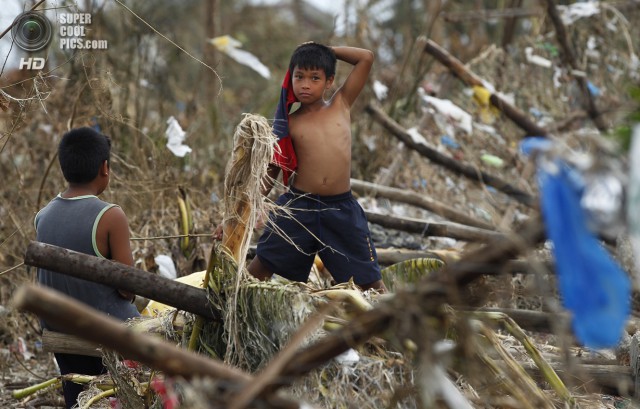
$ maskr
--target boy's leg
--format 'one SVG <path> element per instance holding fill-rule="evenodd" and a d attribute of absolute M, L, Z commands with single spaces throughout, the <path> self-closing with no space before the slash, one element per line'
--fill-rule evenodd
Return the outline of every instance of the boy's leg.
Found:
<path fill-rule="evenodd" d="M 259 258 L 259 257 L 255 256 L 249 265 L 248 268 L 249 273 L 256 278 L 262 281 L 266 281 L 272 277 L 273 273 L 268 270 L 262 263 Z"/>
<path fill-rule="evenodd" d="M 345 198 L 338 201 L 326 202 L 326 210 L 321 213 L 321 239 L 329 246 L 320 252 L 320 256 L 337 283 L 346 282 L 352 278 L 354 282 L 364 290 L 373 288 L 381 292 L 388 292 L 382 280 L 376 252 L 370 234 L 366 217 L 362 208 L 351 195 L 347 194 Z"/>
<path fill-rule="evenodd" d="M 367 284 L 358 285 L 363 289 L 361 290 L 365 291 L 369 289 L 373 289 L 381 293 L 388 293 L 388 290 L 382 280 L 377 280 L 377 281 Z"/>
<path fill-rule="evenodd" d="M 98 375 L 108 372 L 102 362 L 102 358 L 71 354 L 62 354 L 56 353 L 54 355 L 62 375 L 73 373 L 85 375 Z M 63 381 L 63 391 L 66 407 L 69 409 L 76 405 L 78 396 L 84 389 L 84 385 L 78 384 L 73 382 Z"/>
<path fill-rule="evenodd" d="M 256 255 L 248 267 L 249 272 L 255 277 L 261 280 L 268 280 L 274 273 L 293 281 L 306 282 L 308 278 L 318 246 L 317 240 L 314 233 L 317 222 L 317 213 L 315 209 L 315 201 L 301 195 L 288 192 L 279 197 L 275 204 L 288 208 L 287 212 L 277 210 L 271 213 L 263 234 L 257 244 Z"/>

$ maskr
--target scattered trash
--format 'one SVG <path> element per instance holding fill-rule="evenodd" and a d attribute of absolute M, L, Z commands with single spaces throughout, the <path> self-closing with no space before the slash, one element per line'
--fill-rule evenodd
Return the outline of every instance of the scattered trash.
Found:
<path fill-rule="evenodd" d="M 16 352 L 20 354 L 23 358 L 25 361 L 30 359 L 34 357 L 34 354 L 28 351 L 27 345 L 26 342 L 23 337 L 18 337 L 16 343 L 15 348 Z"/>
<path fill-rule="evenodd" d="M 373 90 L 378 100 L 385 100 L 388 94 L 388 87 L 378 80 L 373 81 Z"/>
<path fill-rule="evenodd" d="M 447 135 L 443 135 L 441 138 L 441 143 L 446 146 L 453 149 L 459 149 L 460 145 L 452 138 Z"/>
<path fill-rule="evenodd" d="M 220 51 L 236 61 L 237 62 L 251 68 L 266 79 L 270 79 L 271 76 L 269 68 L 264 65 L 256 56 L 249 52 L 241 49 L 242 43 L 228 35 L 224 35 L 207 40 L 208 42 L 216 47 Z"/>
<path fill-rule="evenodd" d="M 526 47 L 524 51 L 525 51 L 525 55 L 527 62 L 528 62 L 535 65 L 546 68 L 551 68 L 553 64 L 552 61 L 549 60 L 543 57 L 533 54 L 533 47 Z"/>
<path fill-rule="evenodd" d="M 554 58 L 559 56 L 559 52 L 557 46 L 554 44 L 547 42 L 541 43 L 541 47 L 550 54 L 550 56 Z"/>
<path fill-rule="evenodd" d="M 538 109 L 534 107 L 530 107 L 529 109 L 529 113 L 534 116 L 535 119 L 537 120 L 541 118 L 544 114 Z"/>
<path fill-rule="evenodd" d="M 591 81 L 587 81 L 587 87 L 590 94 L 596 97 L 600 96 L 601 94 L 600 88 L 599 88 L 592 83 Z"/>
<path fill-rule="evenodd" d="M 351 348 L 349 349 L 343 353 L 335 357 L 335 360 L 339 363 L 346 366 L 352 366 L 359 362 L 360 360 L 360 356 L 356 350 L 355 352 L 355 350 Z"/>
<path fill-rule="evenodd" d="M 425 188 L 428 184 L 427 180 L 423 178 L 421 178 L 421 179 L 413 181 L 413 187 L 416 188 Z"/>
<path fill-rule="evenodd" d="M 492 93 L 490 90 L 483 86 L 472 86 L 473 95 L 472 93 L 473 100 L 479 107 L 480 118 L 483 123 L 488 124 L 492 124 L 499 115 L 500 111 L 492 104 L 490 100 Z"/>
<path fill-rule="evenodd" d="M 413 142 L 417 144 L 426 145 L 424 146 L 429 146 L 428 142 L 426 140 L 423 135 L 422 136 L 416 127 L 412 127 L 412 128 L 407 129 L 407 133 L 411 136 Z"/>
<path fill-rule="evenodd" d="M 168 127 L 165 133 L 168 140 L 166 145 L 169 150 L 175 155 L 179 157 L 184 157 L 186 154 L 191 152 L 193 150 L 188 146 L 183 144 L 186 137 L 186 132 L 183 131 L 180 125 L 176 119 L 172 115 L 167 121 Z"/>
<path fill-rule="evenodd" d="M 535 136 L 525 138 L 520 142 L 519 147 L 519 152 L 525 156 L 528 157 L 536 152 L 541 151 L 546 151 L 551 148 L 551 141 L 545 137 Z"/>
<path fill-rule="evenodd" d="M 634 277 L 635 287 L 640 289 L 640 213 L 638 210 L 640 207 L 640 124 L 636 124 L 634 128 L 633 127 L 631 146 L 629 154 L 629 176 L 627 200 L 627 217 L 630 240 L 634 255 L 635 271 Z"/>
<path fill-rule="evenodd" d="M 422 88 L 418 88 L 418 93 L 426 104 L 433 107 L 437 113 L 436 116 L 436 120 L 438 120 L 438 114 L 441 116 L 440 121 L 448 134 L 453 135 L 455 132 L 454 126 L 462 130 L 468 134 L 472 134 L 472 116 L 449 100 L 436 98 L 425 94 L 424 90 Z"/>
<path fill-rule="evenodd" d="M 592 16 L 600 13 L 600 2 L 596 1 L 588 1 L 582 2 L 574 3 L 568 6 L 558 5 L 556 6 L 561 16 L 562 21 L 564 25 L 570 25 L 580 19 Z"/>
<path fill-rule="evenodd" d="M 484 209 L 479 207 L 474 207 L 473 211 L 474 209 L 475 214 L 481 218 L 486 221 L 492 221 L 492 218 L 490 213 Z"/>
<path fill-rule="evenodd" d="M 161 254 L 154 257 L 154 260 L 158 266 L 158 271 L 160 275 L 164 277 L 172 280 L 177 278 L 177 273 L 174 262 L 170 256 Z"/>
<path fill-rule="evenodd" d="M 504 166 L 504 160 L 494 155 L 488 154 L 487 155 L 486 153 L 482 155 L 480 159 L 487 165 L 499 168 Z"/>
<path fill-rule="evenodd" d="M 587 347 L 598 348 L 613 347 L 618 343 L 630 312 L 631 286 L 626 274 L 600 244 L 598 240 L 588 228 L 585 213 L 580 204 L 581 186 L 577 183 L 581 178 L 577 171 L 561 160 L 544 158 L 538 161 L 538 177 L 541 193 L 541 206 L 548 238 L 553 242 L 553 252 L 556 264 L 560 294 L 564 305 L 572 314 L 572 326 L 578 340 Z"/>
<path fill-rule="evenodd" d="M 617 238 L 624 230 L 623 209 L 624 191 L 622 183 L 619 178 L 610 173 L 601 172 L 597 174 L 588 176 L 589 180 L 585 180 L 585 185 L 580 203 L 586 214 L 587 224 L 591 231 L 601 234 L 612 239 Z"/>

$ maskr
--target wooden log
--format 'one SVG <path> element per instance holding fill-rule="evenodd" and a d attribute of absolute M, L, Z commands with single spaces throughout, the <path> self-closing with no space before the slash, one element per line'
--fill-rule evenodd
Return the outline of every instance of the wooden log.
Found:
<path fill-rule="evenodd" d="M 556 320 L 559 318 L 558 314 L 542 311 L 537 311 L 520 309 L 502 308 L 482 308 L 478 311 L 495 312 L 504 313 L 513 319 L 519 326 L 528 331 L 551 333 L 553 330 L 552 321 Z M 635 334 L 640 326 L 640 320 L 631 316 L 627 322 L 625 328 L 626 332 L 631 335 Z M 564 319 L 569 319 L 569 316 Z"/>
<path fill-rule="evenodd" d="M 457 23 L 472 20 L 484 20 L 505 19 L 524 18 L 541 17 L 544 13 L 541 9 L 533 8 L 523 8 L 516 6 L 511 6 L 498 9 L 489 9 L 449 12 L 442 13 L 442 17 L 444 21 Z"/>
<path fill-rule="evenodd" d="M 356 179 L 351 179 L 351 186 L 352 190 L 360 194 L 376 197 L 381 197 L 413 205 L 427 210 L 437 215 L 457 223 L 490 230 L 494 229 L 493 225 L 476 219 L 443 203 L 439 202 L 424 195 L 409 191 L 380 185 Z"/>
<path fill-rule="evenodd" d="M 518 238 L 495 238 L 481 248 L 465 254 L 460 261 L 449 265 L 425 278 L 413 288 L 399 291 L 396 296 L 388 300 L 379 302 L 374 309 L 359 314 L 342 328 L 329 334 L 321 340 L 306 347 L 282 369 L 282 378 L 273 384 L 272 391 L 291 383 L 299 376 L 308 372 L 347 350 L 364 342 L 373 336 L 389 329 L 394 320 L 395 314 L 406 317 L 406 305 L 418 307 L 422 313 L 437 316 L 441 313 L 442 303 L 454 301 L 447 298 L 452 294 L 451 287 L 464 288 L 484 275 L 477 273 L 475 269 L 478 265 L 487 264 L 496 265 L 505 264 L 527 248 L 538 244 L 544 240 L 544 226 L 539 218 L 533 218 L 520 229 Z"/>
<path fill-rule="evenodd" d="M 546 312 L 527 310 L 503 308 L 482 308 L 480 311 L 504 313 L 510 317 L 521 327 L 525 330 L 541 332 L 551 332 L 552 329 L 551 324 L 551 318 L 552 320 L 554 315 Z"/>
<path fill-rule="evenodd" d="M 414 250 L 395 248 L 376 248 L 377 255 L 379 264 L 384 265 L 390 265 L 411 259 L 426 258 L 435 258 L 442 259 L 438 254 L 432 252 L 420 250 Z"/>
<path fill-rule="evenodd" d="M 478 241 L 482 242 L 491 240 L 492 238 L 504 236 L 500 233 L 454 223 L 436 223 L 414 218 L 396 217 L 389 215 L 385 215 L 368 211 L 364 211 L 369 222 L 380 225 L 384 227 L 413 233 L 417 233 L 426 236 L 432 236 L 447 237 L 460 240 L 469 241 Z"/>
<path fill-rule="evenodd" d="M 458 260 L 448 260 L 446 255 L 442 255 L 442 251 L 414 250 L 398 248 L 377 248 L 376 251 L 379 264 L 384 265 L 391 265 L 412 259 L 425 258 L 437 258 L 450 263 Z M 503 265 L 494 268 L 505 274 L 529 274 L 535 272 L 531 266 L 529 260 L 520 259 L 516 260 L 512 260 Z M 553 271 L 553 264 L 549 261 L 542 261 L 543 267 L 550 271 Z M 493 267 L 485 265 L 480 270 L 487 271 Z"/>
<path fill-rule="evenodd" d="M 537 207 L 537 201 L 534 197 L 498 177 L 489 174 L 474 167 L 464 164 L 450 156 L 442 154 L 435 149 L 424 144 L 414 141 L 412 137 L 405 129 L 386 114 L 382 110 L 375 102 L 370 102 L 365 109 L 374 119 L 406 145 L 431 161 L 467 178 L 493 187 L 518 201 L 530 207 Z"/>
<path fill-rule="evenodd" d="M 182 376 L 189 379 L 195 376 L 208 376 L 233 382 L 242 382 L 250 380 L 250 376 L 237 369 L 229 367 L 219 362 L 183 350 L 155 337 L 135 332 L 118 321 L 83 304 L 61 293 L 43 287 L 32 285 L 25 285 L 17 290 L 11 303 L 16 307 L 32 312 L 66 333 L 76 336 L 116 351 L 127 358 L 136 360 L 171 375 Z"/>
<path fill-rule="evenodd" d="M 220 312 L 214 310 L 208 301 L 206 291 L 184 284 L 119 263 L 40 242 L 31 242 L 27 248 L 24 261 L 27 265 L 46 269 L 74 277 L 103 284 L 134 293 L 159 302 L 173 306 L 178 309 L 190 312 L 212 320 L 221 320 Z"/>
<path fill-rule="evenodd" d="M 551 363 L 550 365 L 563 381 L 569 382 L 573 385 L 586 387 L 590 391 L 596 392 L 596 391 L 623 396 L 630 396 L 633 392 L 634 383 L 630 367 L 618 365 L 603 365 L 577 364 L 574 371 L 568 371 L 562 363 Z M 529 363 L 522 363 L 523 368 L 529 373 L 538 379 L 542 380 L 539 369 L 535 364 Z"/>
<path fill-rule="evenodd" d="M 66 353 L 79 355 L 96 356 L 102 356 L 101 346 L 78 337 L 68 334 L 52 331 L 45 329 L 42 335 L 42 343 L 44 352 L 59 353 Z M 163 324 L 163 320 L 158 318 L 136 320 L 130 323 L 130 328 L 137 333 L 144 333 L 162 338 L 167 338 L 166 329 Z M 183 331 L 189 320 L 184 313 L 173 314 L 171 325 L 171 331 L 179 333 Z"/>
<path fill-rule="evenodd" d="M 640 337 L 638 333 L 635 333 L 632 337 L 629 350 L 631 374 L 633 378 L 634 391 L 633 395 L 636 399 L 640 397 Z"/>
<path fill-rule="evenodd" d="M 445 50 L 432 40 L 427 39 L 425 44 L 424 51 L 435 57 L 438 61 L 444 65 L 457 77 L 468 86 L 482 86 L 486 88 L 486 82 L 464 66 L 464 64 Z M 490 102 L 501 111 L 518 126 L 525 131 L 527 136 L 547 136 L 548 132 L 543 128 L 530 120 L 526 114 L 505 100 L 496 93 L 491 93 Z"/>
<path fill-rule="evenodd" d="M 547 13 L 555 29 L 556 37 L 563 51 L 562 55 L 564 63 L 570 68 L 572 72 L 580 70 L 575 54 L 567 36 L 566 30 L 558 11 L 554 0 L 545 0 L 547 7 Z M 595 103 L 595 99 L 589 89 L 586 77 L 579 75 L 573 75 L 576 81 L 582 94 L 583 106 L 591 119 L 600 132 L 604 132 L 608 129 Z"/>
<path fill-rule="evenodd" d="M 159 338 L 137 332 L 118 321 L 75 300 L 61 293 L 42 287 L 28 284 L 19 288 L 10 302 L 13 307 L 31 312 L 50 322 L 63 331 L 115 351 L 128 359 L 136 360 L 169 376 L 181 376 L 188 380 L 197 377 L 207 376 L 220 381 L 222 407 L 224 408 L 225 390 L 237 390 L 254 379 L 251 375 L 218 361 L 179 348 Z M 257 406 L 292 409 L 300 407 L 299 403 L 276 396 L 268 396 Z"/>
<path fill-rule="evenodd" d="M 100 345 L 69 334 L 52 331 L 45 329 L 42 335 L 42 341 L 43 351 L 47 352 L 83 355 L 88 356 L 101 357 L 102 354 Z"/>

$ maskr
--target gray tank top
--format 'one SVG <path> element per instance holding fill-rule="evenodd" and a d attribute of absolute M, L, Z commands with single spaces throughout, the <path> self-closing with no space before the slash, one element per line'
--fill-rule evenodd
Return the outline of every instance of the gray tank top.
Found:
<path fill-rule="evenodd" d="M 83 196 L 67 199 L 58 195 L 36 215 L 35 224 L 37 235 L 37 241 L 99 257 L 105 257 L 99 252 L 96 242 L 96 233 L 98 224 L 104 212 L 117 205 L 107 203 L 94 196 Z M 37 274 L 38 282 L 72 297 L 119 320 L 123 320 L 139 316 L 138 309 L 120 296 L 115 288 L 39 268 Z M 43 321 L 43 327 L 52 330 L 57 330 Z"/>

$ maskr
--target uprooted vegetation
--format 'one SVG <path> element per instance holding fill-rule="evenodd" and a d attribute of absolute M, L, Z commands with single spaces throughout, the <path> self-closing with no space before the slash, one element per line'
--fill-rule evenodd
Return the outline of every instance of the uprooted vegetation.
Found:
<path fill-rule="evenodd" d="M 161 407 L 164 397 L 180 396 L 182 407 L 220 407 L 267 404 L 280 407 L 303 401 L 323 407 L 565 407 L 618 407 L 631 404 L 633 377 L 629 346 L 603 352 L 582 348 L 573 340 L 568 319 L 559 307 L 554 273 L 537 208 L 538 192 L 534 162 L 520 153 L 519 145 L 527 131 L 490 102 L 491 86 L 562 147 L 560 156 L 578 152 L 593 157 L 601 168 L 624 172 L 627 157 L 609 138 L 635 108 L 628 89 L 638 78 L 638 28 L 629 22 L 639 21 L 637 4 L 604 3 L 599 12 L 565 26 L 579 67 L 590 83 L 590 96 L 585 95 L 558 42 L 552 22 L 542 13 L 529 18 L 533 28 L 504 47 L 487 44 L 474 55 L 467 55 L 465 68 L 486 83 L 473 89 L 425 49 L 425 42 L 417 37 L 402 61 L 377 66 L 372 77 L 390 87 L 386 98 L 377 100 L 371 86 L 361 97 L 353 113 L 353 178 L 420 194 L 493 228 L 477 242 L 459 238 L 470 231 L 456 231 L 440 208 L 415 206 L 371 192 L 357 192 L 365 210 L 388 216 L 402 216 L 431 221 L 407 233 L 400 224 L 382 220 L 371 229 L 380 252 L 387 246 L 410 248 L 428 259 L 395 266 L 387 272 L 394 281 L 395 296 L 360 295 L 349 284 L 328 293 L 322 279 L 305 285 L 278 282 L 257 283 L 223 262 L 205 281 L 211 290 L 209 303 L 225 317 L 221 322 L 203 322 L 189 313 L 165 312 L 153 323 L 166 341 L 233 365 L 252 379 L 162 376 L 146 366 L 136 366 L 114 353 L 105 353 L 113 385 L 92 387 L 83 398 L 94 407 L 108 407 L 108 400 L 91 400 L 115 385 L 124 407 Z M 32 98 L 10 103 L 3 115 L 0 173 L 6 175 L 0 207 L 0 263 L 3 271 L 21 263 L 28 242 L 36 237 L 31 224 L 36 211 L 64 185 L 53 155 L 57 141 L 68 125 L 97 124 L 114 139 L 114 177 L 105 199 L 121 205 L 130 219 L 137 268 L 155 273 L 159 268 L 155 256 L 170 255 L 180 276 L 206 270 L 212 243 L 210 232 L 231 211 L 225 167 L 233 152 L 232 135 L 245 110 L 270 116 L 271 102 L 262 94 L 247 103 L 256 92 L 238 84 L 226 85 L 231 70 L 215 109 L 207 106 L 198 96 L 170 83 L 179 75 L 171 71 L 161 89 L 142 89 L 139 78 L 125 80 L 104 67 L 122 68 L 121 62 L 108 61 L 113 55 L 79 54 L 62 68 L 71 80 L 63 80 L 56 74 L 39 77 L 23 87 Z M 9 309 L 0 318 L 0 335 L 5 345 L 13 345 L 20 336 L 33 346 L 39 337 L 33 316 Z M 178 116 L 194 152 L 179 159 L 165 148 L 166 117 L 174 114 L 171 105 L 184 98 L 188 102 Z M 0 304 L 6 306 L 17 288 L 32 280 L 33 268 L 21 266 L 0 276 Z M 511 190 L 478 181 L 432 159 L 437 155 L 510 184 Z M 606 245 L 628 272 L 633 270 L 632 254 L 625 239 Z M 584 99 L 593 98 L 607 130 L 599 133 Z M 471 117 L 438 109 L 443 99 L 454 103 Z M 453 42 L 439 44 L 461 59 L 468 49 L 455 48 Z M 132 51 L 131 61 L 140 65 L 149 57 Z M 534 64 L 535 56 L 549 60 L 552 67 Z M 143 31 L 140 36 L 151 42 L 154 36 Z M 55 389 L 38 397 L 56 397 Z M 1 359 L 14 363 L 18 358 L 12 355 Z M 636 331 L 632 323 L 627 328 L 629 337 Z M 500 310 L 477 312 L 481 306 Z M 267 89 L 278 90 L 277 79 Z M 295 334 L 308 321 L 316 321 Z M 360 40 L 344 38 L 358 46 Z M 336 297 L 337 305 L 326 307 Z"/>

